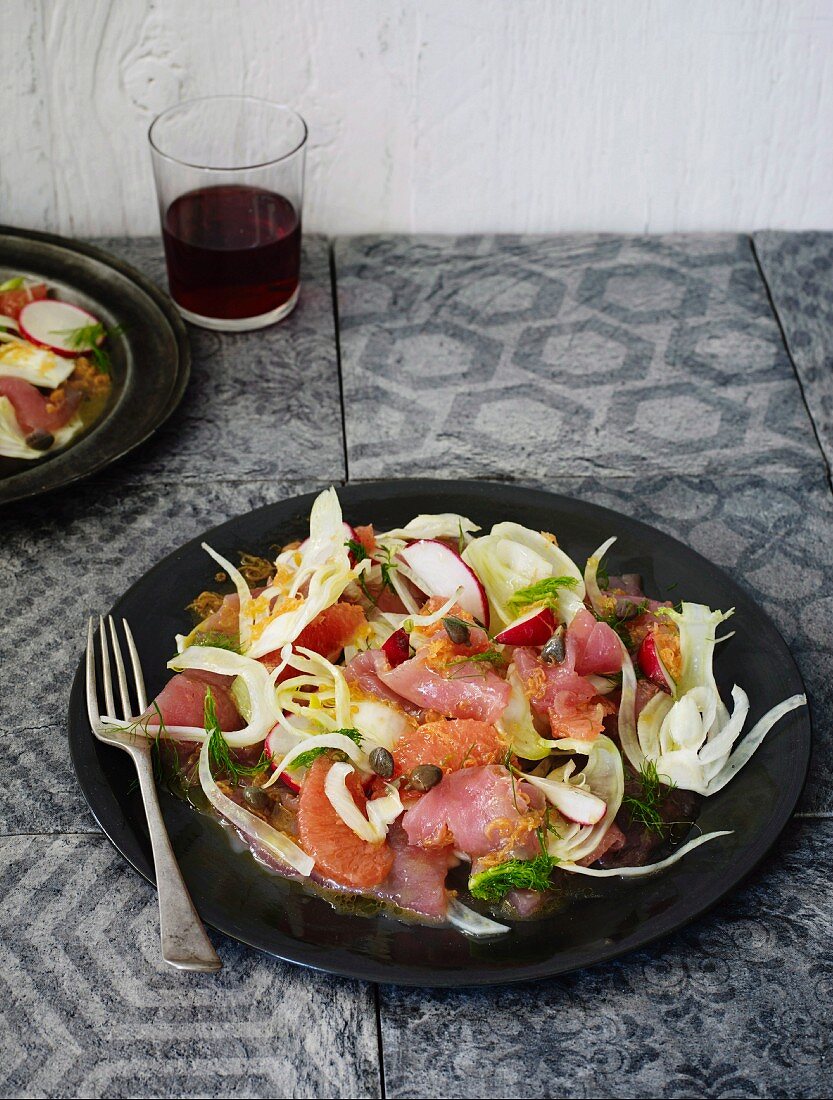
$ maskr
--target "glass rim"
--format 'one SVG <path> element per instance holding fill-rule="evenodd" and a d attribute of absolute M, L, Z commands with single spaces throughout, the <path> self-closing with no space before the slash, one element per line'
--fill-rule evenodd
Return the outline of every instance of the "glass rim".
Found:
<path fill-rule="evenodd" d="M 180 102 L 165 109 L 152 120 L 146 134 L 153 153 L 166 160 L 186 167 L 208 172 L 226 173 L 247 171 L 272 166 L 291 158 L 304 148 L 308 137 L 308 127 L 304 118 L 293 108 L 285 104 L 250 95 L 235 95 L 230 94 L 198 97 Z M 246 102 L 260 104 L 292 115 L 301 125 L 302 130 L 300 139 L 292 149 L 276 157 L 271 157 L 256 163 L 223 167 L 197 163 L 180 158 L 164 151 L 154 138 L 154 128 L 164 119 L 183 108 L 218 100 Z"/>

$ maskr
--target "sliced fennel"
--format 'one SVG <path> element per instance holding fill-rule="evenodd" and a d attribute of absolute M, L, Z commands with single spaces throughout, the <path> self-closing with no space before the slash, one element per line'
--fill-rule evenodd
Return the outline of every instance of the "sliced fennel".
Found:
<path fill-rule="evenodd" d="M 397 788 L 390 784 L 386 786 L 386 795 L 367 802 L 367 818 L 359 809 L 346 785 L 346 778 L 354 772 L 354 768 L 346 762 L 337 761 L 330 767 L 325 780 L 325 795 L 343 822 L 360 838 L 371 843 L 382 843 L 386 838 L 389 827 L 404 810 Z"/>
<path fill-rule="evenodd" d="M 463 933 L 477 938 L 504 934 L 512 930 L 508 927 L 484 916 L 472 909 L 464 905 L 455 898 L 450 898 L 448 902 L 447 917 L 449 923 Z"/>
<path fill-rule="evenodd" d="M 543 759 L 549 755 L 556 742 L 542 737 L 537 731 L 534 725 L 529 700 L 525 692 L 522 680 L 513 663 L 509 666 L 506 679 L 512 689 L 509 702 L 496 723 L 497 730 L 505 739 L 514 753 L 523 759 L 530 760 Z"/>
<path fill-rule="evenodd" d="M 375 745 L 391 750 L 395 747 L 401 736 L 415 726 L 415 721 L 396 706 L 382 700 L 362 697 L 352 703 L 350 725 L 361 733 L 363 738 Z"/>
<path fill-rule="evenodd" d="M 255 658 L 276 650 L 295 640 L 302 630 L 322 611 L 337 601 L 349 583 L 357 577 L 362 563 L 355 569 L 351 568 L 348 551 L 345 545 L 341 509 L 336 492 L 331 488 L 320 494 L 313 506 L 310 518 L 310 535 L 288 587 L 276 581 L 254 601 L 258 611 L 252 627 L 252 640 L 247 652 Z"/>
<path fill-rule="evenodd" d="M 379 535 L 378 539 L 401 539 L 408 540 L 435 539 L 460 539 L 461 533 L 466 542 L 473 532 L 479 531 L 480 527 L 464 516 L 453 513 L 443 513 L 439 514 L 420 514 L 410 521 L 404 527 L 392 529 Z"/>
<path fill-rule="evenodd" d="M 240 748 L 263 741 L 278 719 L 280 713 L 276 702 L 275 691 L 268 672 L 263 665 L 247 657 L 225 650 L 204 646 L 192 646 L 170 660 L 167 667 L 179 671 L 193 669 L 242 678 L 245 684 L 250 706 L 250 717 L 245 729 L 223 733 L 230 747 Z"/>
<path fill-rule="evenodd" d="M 635 746 L 628 730 L 623 731 L 620 713 L 620 733 L 623 746 L 632 765 L 638 769 L 645 758 L 653 762 L 661 781 L 708 796 L 721 789 L 747 763 L 769 730 L 787 713 L 807 703 L 805 695 L 796 695 L 777 705 L 764 715 L 736 748 L 749 712 L 749 701 L 745 692 L 736 685 L 732 688 L 733 708 L 731 715 L 719 695 L 713 671 L 716 627 L 733 613 L 713 611 L 704 605 L 683 602 L 681 611 L 663 608 L 659 611 L 673 620 L 679 628 L 681 665 L 679 677 L 672 684 L 674 694 L 654 696 L 642 711 L 637 726 L 638 740 Z"/>
<path fill-rule="evenodd" d="M 621 755 L 613 742 L 603 734 L 590 742 L 562 739 L 555 744 L 558 749 L 572 753 L 587 753 L 588 761 L 584 768 L 576 774 L 572 760 L 546 778 L 568 784 L 594 795 L 606 805 L 604 816 L 594 825 L 583 825 L 560 818 L 557 823 L 557 833 L 549 832 L 547 838 L 547 853 L 561 862 L 574 863 L 592 854 L 599 845 L 618 813 L 624 793 L 624 773 Z M 533 778 L 527 775 L 525 781 Z"/>
<path fill-rule="evenodd" d="M 599 567 L 604 556 L 616 540 L 616 535 L 606 540 L 591 556 L 585 565 L 584 578 L 587 596 L 595 613 L 603 616 L 607 614 L 611 600 L 603 594 L 599 586 L 597 576 Z"/>
<path fill-rule="evenodd" d="M 494 526 L 489 534 L 473 540 L 464 550 L 463 559 L 475 572 L 486 590 L 491 612 L 502 625 L 509 625 L 518 616 L 512 605 L 512 598 L 519 591 L 543 580 L 563 576 L 574 577 L 576 586 L 558 589 L 557 608 L 560 620 L 568 624 L 583 605 L 585 590 L 582 574 L 573 561 L 544 535 L 514 523 L 501 523 Z"/>
<path fill-rule="evenodd" d="M 671 866 L 687 854 L 703 844 L 723 836 L 731 835 L 731 830 L 723 830 L 704 834 L 686 843 L 665 859 L 654 864 L 606 869 L 587 867 L 568 862 L 562 862 L 559 866 L 559 870 L 596 877 L 644 877 L 652 875 Z"/>
<path fill-rule="evenodd" d="M 211 773 L 209 757 L 209 745 L 206 740 L 201 750 L 199 760 L 199 777 L 201 786 L 206 796 L 217 811 L 241 832 L 271 855 L 306 877 L 310 875 L 315 861 L 285 834 L 279 831 L 226 796 L 217 785 Z"/>

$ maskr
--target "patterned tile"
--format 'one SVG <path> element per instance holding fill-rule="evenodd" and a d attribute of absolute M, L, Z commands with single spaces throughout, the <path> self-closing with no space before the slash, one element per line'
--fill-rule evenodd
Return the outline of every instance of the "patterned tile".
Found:
<path fill-rule="evenodd" d="M 202 530 L 267 502 L 319 488 L 319 484 L 254 481 L 242 485 L 175 483 L 145 488 L 120 486 L 95 478 L 64 493 L 9 510 L 4 519 L 0 582 L 15 616 L 8 618 L 0 635 L 0 730 L 4 779 L 0 787 L 0 833 L 96 829 L 79 789 L 69 759 L 65 725 L 70 685 L 83 650 L 87 617 L 104 611 L 155 562 Z"/>
<path fill-rule="evenodd" d="M 754 235 L 754 246 L 777 313 L 828 463 L 833 466 L 833 233 L 811 232 L 797 233 L 761 232 Z"/>
<path fill-rule="evenodd" d="M 381 1023 L 388 1097 L 481 1097 L 553 1096 L 574 1097 L 813 1097 L 829 1091 L 830 1057 L 829 1009 L 833 980 L 829 943 L 833 928 L 833 900 L 826 871 L 833 854 L 833 822 L 793 824 L 766 868 L 707 917 L 682 932 L 625 959 L 553 981 L 490 990 L 428 992 L 380 986 Z"/>
<path fill-rule="evenodd" d="M 342 477 L 344 465 L 339 388 L 328 247 L 326 239 L 314 236 L 304 238 L 301 300 L 293 314 L 281 324 L 251 333 L 221 334 L 188 325 L 193 357 L 191 380 L 183 401 L 167 425 L 148 443 L 112 469 L 112 478 L 122 484 L 128 476 L 144 482 L 154 478 L 198 482 L 207 478 L 278 477 L 285 480 L 315 477 Z M 129 241 L 119 238 L 94 242 L 132 263 L 167 291 L 160 240 L 151 238 Z"/>
<path fill-rule="evenodd" d="M 100 836 L 0 838 L 0 984 L 4 1007 L 0 1041 L 0 1095 L 8 1097 L 142 1096 L 147 1097 L 371 1097 L 379 1095 L 375 1014 L 372 987 L 309 972 L 272 960 L 215 934 L 215 942 L 226 966 L 217 976 L 172 972 L 160 960 L 156 894 Z"/>
<path fill-rule="evenodd" d="M 747 238 L 733 235 L 635 238 L 586 236 L 556 237 L 365 237 L 337 241 L 336 259 L 350 478 L 408 475 L 531 477 L 602 472 L 610 474 L 718 472 L 794 468 L 816 463 L 818 455 L 805 408 Z"/>

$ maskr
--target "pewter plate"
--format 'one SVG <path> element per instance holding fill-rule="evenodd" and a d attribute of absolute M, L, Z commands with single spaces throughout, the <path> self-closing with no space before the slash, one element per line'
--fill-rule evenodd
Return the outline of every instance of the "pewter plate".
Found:
<path fill-rule="evenodd" d="M 56 289 L 60 298 L 86 308 L 109 327 L 122 326 L 123 334 L 110 340 L 113 381 L 109 402 L 100 418 L 66 448 L 33 462 L 0 458 L 0 505 L 36 496 L 84 478 L 115 461 L 147 439 L 169 417 L 183 396 L 190 370 L 190 350 L 185 327 L 171 301 L 137 270 L 96 247 L 44 233 L 0 226 L 0 282 L 13 275 L 28 275 Z"/>

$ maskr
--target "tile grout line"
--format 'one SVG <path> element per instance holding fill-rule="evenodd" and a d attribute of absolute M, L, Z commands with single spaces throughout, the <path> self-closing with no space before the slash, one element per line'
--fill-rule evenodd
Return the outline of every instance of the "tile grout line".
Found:
<path fill-rule="evenodd" d="M 793 371 L 800 393 L 826 473 L 826 477 L 829 489 L 833 495 L 833 474 L 819 434 L 818 428 L 807 399 L 805 388 L 789 346 L 787 336 L 769 283 L 764 270 L 753 234 L 750 238 L 752 255 L 762 282 L 773 317 L 778 327 L 783 346 Z"/>
<path fill-rule="evenodd" d="M 342 362 L 338 300 L 337 291 L 337 279 L 334 242 L 329 239 L 328 244 L 328 251 L 333 318 L 340 406 L 344 467 L 344 484 L 349 483 L 349 464 L 346 419 L 346 411 Z"/>
<path fill-rule="evenodd" d="M 379 1095 L 382 1100 L 386 1100 L 386 1086 L 384 1056 L 384 1049 L 381 1018 L 380 987 L 378 983 L 374 983 L 374 1004 L 376 1025 L 377 1053 L 379 1084 Z"/>

